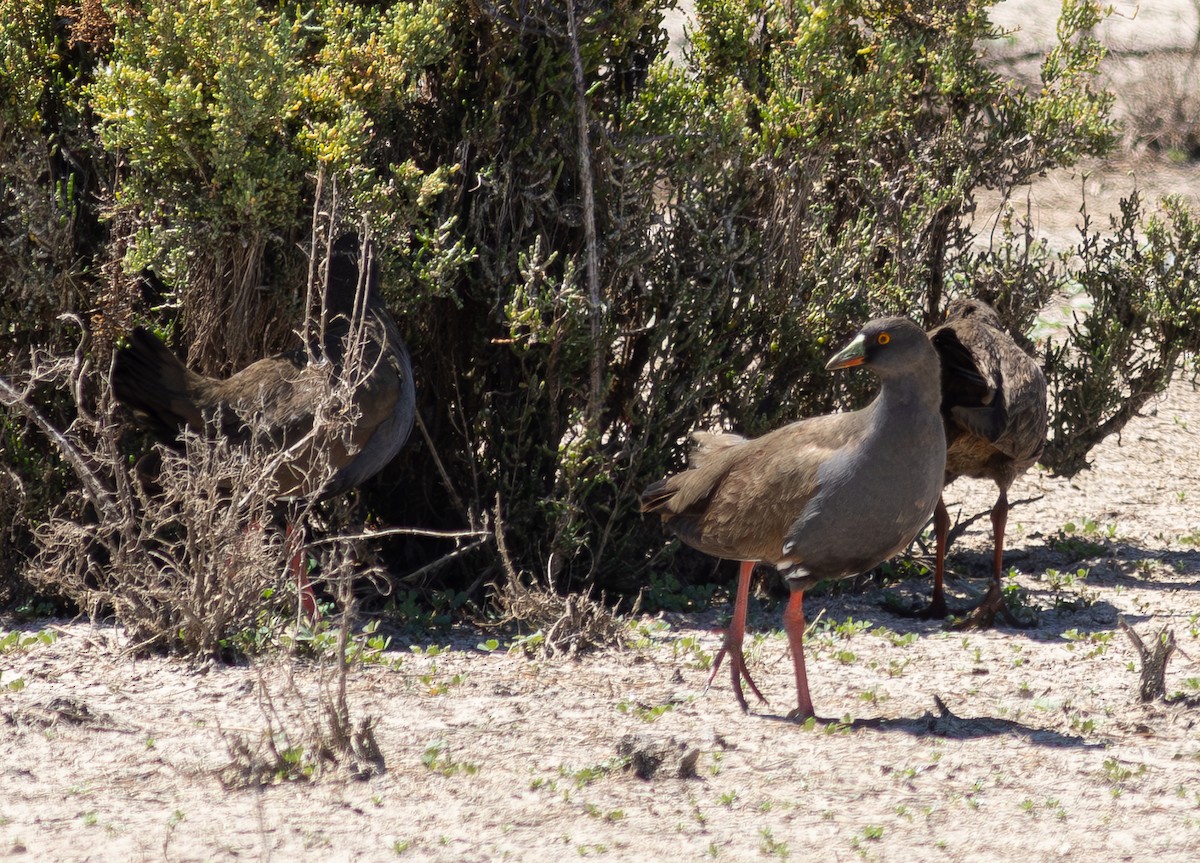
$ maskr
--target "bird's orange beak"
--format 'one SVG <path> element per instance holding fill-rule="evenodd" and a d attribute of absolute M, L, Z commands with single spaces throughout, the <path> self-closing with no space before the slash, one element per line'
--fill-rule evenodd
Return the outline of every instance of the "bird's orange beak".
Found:
<path fill-rule="evenodd" d="M 865 337 L 860 333 L 845 347 L 828 361 L 825 367 L 828 370 L 837 370 L 861 365 L 866 361 L 865 350 Z"/>

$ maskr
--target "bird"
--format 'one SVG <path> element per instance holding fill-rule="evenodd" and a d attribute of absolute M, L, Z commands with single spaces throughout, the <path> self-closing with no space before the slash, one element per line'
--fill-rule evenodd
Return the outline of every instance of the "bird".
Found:
<path fill-rule="evenodd" d="M 178 448 L 185 429 L 203 435 L 222 434 L 239 446 L 256 442 L 278 456 L 274 492 L 279 500 L 325 500 L 358 486 L 382 470 L 405 445 L 415 421 L 415 389 L 410 354 L 378 290 L 378 270 L 371 241 L 361 242 L 356 234 L 344 234 L 335 241 L 328 256 L 323 307 L 315 334 L 306 333 L 304 346 L 258 360 L 225 379 L 205 376 L 189 370 L 153 332 L 141 327 L 132 330 L 126 345 L 115 352 L 110 378 L 113 395 L 165 445 Z M 317 620 L 316 600 L 296 553 L 291 564 L 300 590 L 302 608 L 310 620 Z M 340 426 L 317 418 L 332 407 L 347 420 Z"/>
<path fill-rule="evenodd" d="M 942 410 L 947 446 L 944 486 L 962 476 L 993 480 L 1000 491 L 990 513 L 993 532 L 993 572 L 988 591 L 978 606 L 956 625 L 965 628 L 986 628 L 992 625 L 998 612 L 1015 624 L 1004 603 L 1001 586 L 1004 538 L 1009 508 L 1008 491 L 1012 483 L 1041 458 L 1047 433 L 1047 384 L 1041 368 L 1004 329 L 996 310 L 980 299 L 957 299 L 949 305 L 945 322 L 930 331 L 930 339 L 941 358 Z M 934 517 L 936 546 L 934 585 L 927 616 L 945 618 L 948 612 L 943 585 L 946 547 L 950 521 L 943 495 L 939 495 Z"/>
<path fill-rule="evenodd" d="M 752 439 L 728 433 L 696 433 L 688 469 L 650 484 L 640 495 L 641 510 L 660 515 L 667 529 L 688 545 L 713 556 L 741 561 L 732 619 L 708 683 L 714 680 L 722 659 L 728 653 L 733 690 L 743 711 L 749 711 L 741 684 L 743 678 L 760 701 L 766 701 L 748 673 L 742 648 L 750 577 L 757 561 L 776 566 L 791 592 L 783 620 L 792 655 L 798 704 L 788 717 L 800 721 L 815 716 L 803 655 L 803 592 L 822 581 L 858 575 L 903 550 L 929 521 L 942 487 L 946 448 L 941 416 L 938 356 L 925 332 L 906 317 L 888 317 L 870 321 L 826 365 L 827 371 L 861 366 L 874 372 L 882 382 L 876 398 L 863 409 L 806 418 Z"/>

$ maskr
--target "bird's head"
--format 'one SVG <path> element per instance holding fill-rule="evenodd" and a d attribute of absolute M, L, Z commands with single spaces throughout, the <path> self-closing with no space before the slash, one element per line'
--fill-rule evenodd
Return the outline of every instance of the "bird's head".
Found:
<path fill-rule="evenodd" d="M 985 324 L 995 329 L 1003 331 L 1003 326 L 998 314 L 993 307 L 982 300 L 971 298 L 960 298 L 951 302 L 947 309 L 946 316 L 946 322 L 969 319 L 978 324 Z"/>
<path fill-rule="evenodd" d="M 900 317 L 889 317 L 869 321 L 848 344 L 828 361 L 826 369 L 833 370 L 859 366 L 869 367 L 882 377 L 918 368 L 924 363 L 936 362 L 936 353 L 925 332 L 910 320 Z"/>

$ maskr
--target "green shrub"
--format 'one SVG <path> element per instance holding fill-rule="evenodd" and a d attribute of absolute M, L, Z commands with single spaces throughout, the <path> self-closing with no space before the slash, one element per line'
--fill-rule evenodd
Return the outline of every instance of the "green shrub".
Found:
<path fill-rule="evenodd" d="M 1087 454 L 1108 435 L 1118 432 L 1165 388 L 1183 360 L 1200 352 L 1200 220 L 1176 198 L 1164 199 L 1160 212 L 1144 213 L 1139 194 L 1122 201 L 1121 214 L 1110 216 L 1109 233 L 1100 235 L 1086 220 L 1078 250 L 1079 262 L 1072 275 L 1091 306 L 1069 324 L 1064 338 L 1047 342 L 1045 365 L 1056 403 L 1051 415 L 1051 437 L 1043 461 L 1060 473 L 1072 475 L 1087 466 Z"/>
<path fill-rule="evenodd" d="M 504 529 L 515 572 L 534 572 L 564 589 L 592 584 L 636 590 L 675 553 L 657 524 L 637 513 L 637 491 L 682 463 L 688 430 L 716 424 L 752 435 L 804 415 L 862 403 L 870 376 L 825 374 L 824 359 L 869 316 L 900 312 L 932 325 L 952 294 L 978 295 L 994 303 L 1019 338 L 1063 290 L 1087 291 L 1093 306 L 1043 353 L 1055 400 L 1049 467 L 1072 473 L 1100 438 L 1122 427 L 1145 394 L 1161 390 L 1196 333 L 1195 218 L 1176 203 L 1149 217 L 1132 201 L 1110 235 L 1088 234 L 1074 256 L 1058 257 L 1034 236 L 1010 197 L 1043 172 L 1105 151 L 1112 141 L 1111 96 L 1094 85 L 1102 48 L 1090 35 L 1103 13 L 1092 0 L 1067 0 L 1038 84 L 1028 88 L 994 70 L 985 53 L 998 37 L 986 0 L 952 2 L 697 0 L 689 48 L 669 59 L 660 20 L 671 0 L 604 2 L 425 0 L 413 2 L 147 0 L 139 4 L 89 0 L 57 24 L 54 5 L 23 0 L 1 24 L 0 63 L 0 121 L 20 135 L 0 145 L 6 169 L 0 238 L 17 252 L 0 258 L 0 276 L 18 275 L 41 311 L 89 310 L 97 368 L 105 368 L 112 339 L 140 317 L 162 325 L 198 368 L 224 371 L 286 343 L 296 324 L 313 229 L 370 222 L 382 251 L 387 295 L 413 352 L 422 428 L 395 464 L 363 492 L 367 512 L 391 525 Z M 6 371 L 20 370 L 34 345 L 66 348 L 61 334 L 16 328 L 23 306 L 3 300 Z M 461 591 L 504 569 L 466 555 L 425 573 L 435 589 Z M 391 548 L 401 572 L 437 563 L 448 549 L 442 539 L 406 539 Z M 1009 208 L 991 236 L 977 237 L 971 219 L 981 190 L 1000 190 Z M 165 281 L 161 294 L 144 294 L 133 275 L 150 264 Z M 65 427 L 72 402 L 58 392 L 38 394 Z M 40 171 L 37 152 L 59 146 L 61 168 Z M 712 572 L 679 560 L 681 585 Z M 6 448 L 6 465 L 27 457 Z"/>

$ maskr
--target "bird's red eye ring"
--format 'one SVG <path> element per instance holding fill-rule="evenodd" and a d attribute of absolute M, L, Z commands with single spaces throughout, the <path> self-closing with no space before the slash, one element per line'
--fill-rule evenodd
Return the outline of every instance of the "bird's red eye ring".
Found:
<path fill-rule="evenodd" d="M 891 336 L 887 332 L 883 332 L 878 335 L 877 340 L 878 345 L 887 345 L 891 340 Z"/>

